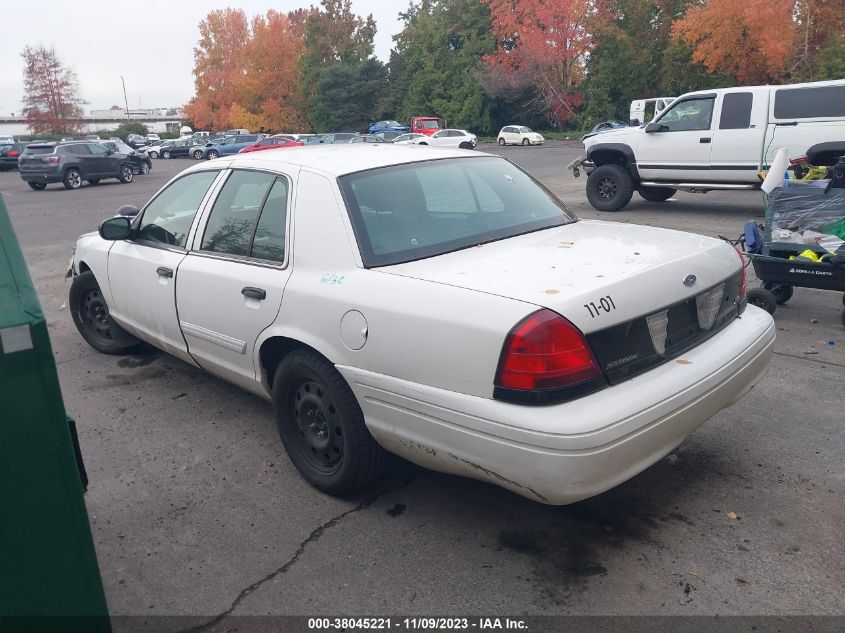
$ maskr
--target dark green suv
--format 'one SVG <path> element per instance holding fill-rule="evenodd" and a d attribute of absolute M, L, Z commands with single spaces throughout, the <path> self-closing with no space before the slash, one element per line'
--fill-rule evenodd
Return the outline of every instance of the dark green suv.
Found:
<path fill-rule="evenodd" d="M 66 189 L 78 189 L 85 180 L 91 184 L 98 184 L 102 178 L 115 178 L 126 184 L 133 180 L 133 167 L 130 159 L 127 155 L 111 151 L 95 142 L 77 141 L 64 142 L 34 143 L 27 146 L 19 160 L 20 177 L 34 190 L 44 190 L 48 183 L 63 183 Z"/>

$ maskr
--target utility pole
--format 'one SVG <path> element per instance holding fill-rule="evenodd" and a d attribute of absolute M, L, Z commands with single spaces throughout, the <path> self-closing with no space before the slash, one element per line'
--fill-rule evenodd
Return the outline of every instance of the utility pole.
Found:
<path fill-rule="evenodd" d="M 123 76 L 121 76 L 121 81 L 122 81 L 125 103 L 126 111 L 127 121 L 131 123 L 130 116 L 128 105 L 128 101 L 126 92 L 125 83 Z"/>

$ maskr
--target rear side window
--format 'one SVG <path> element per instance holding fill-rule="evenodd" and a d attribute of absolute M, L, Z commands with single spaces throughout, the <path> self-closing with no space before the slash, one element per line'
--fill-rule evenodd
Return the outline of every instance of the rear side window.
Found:
<path fill-rule="evenodd" d="M 67 153 L 75 155 L 85 156 L 89 156 L 93 153 L 90 148 L 87 144 L 78 144 L 74 145 L 66 146 Z"/>
<path fill-rule="evenodd" d="M 245 170 L 234 172 L 227 181 L 216 200 L 207 223 L 200 250 L 246 257 L 250 256 L 279 262 L 283 259 L 287 192 L 286 182 L 278 181 L 273 174 Z"/>
<path fill-rule="evenodd" d="M 775 94 L 774 117 L 780 119 L 822 118 L 839 117 L 845 117 L 845 85 L 841 86 L 829 86 L 806 88 L 784 89 L 777 90 Z"/>
<path fill-rule="evenodd" d="M 719 129 L 747 129 L 750 125 L 753 97 L 752 93 L 729 93 L 724 95 L 720 120 Z"/>

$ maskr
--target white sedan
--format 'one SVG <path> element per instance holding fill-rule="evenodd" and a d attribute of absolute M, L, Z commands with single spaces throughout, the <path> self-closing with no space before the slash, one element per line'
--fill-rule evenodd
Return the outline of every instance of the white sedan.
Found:
<path fill-rule="evenodd" d="M 500 146 L 511 144 L 517 144 L 525 146 L 534 145 L 540 145 L 544 143 L 544 137 L 540 134 L 531 130 L 529 127 L 512 125 L 506 126 L 501 129 L 497 139 Z"/>
<path fill-rule="evenodd" d="M 360 144 L 316 147 L 307 152 L 262 152 L 226 157 L 193 166 L 170 181 L 140 210 L 128 206 L 78 241 L 71 265 L 70 312 L 81 335 L 96 351 L 126 354 L 143 341 L 273 401 L 276 423 L 289 456 L 304 478 L 323 491 L 342 495 L 378 477 L 392 452 L 428 468 L 487 481 L 546 504 L 566 504 L 600 493 L 635 475 L 674 449 L 693 429 L 752 389 L 769 364 L 775 333 L 771 316 L 745 301 L 745 270 L 736 251 L 720 240 L 656 228 L 582 220 L 526 173 L 504 158 L 467 151 Z"/>
<path fill-rule="evenodd" d="M 412 144 L 416 140 L 421 139 L 428 138 L 426 135 L 417 133 L 406 133 L 398 136 L 391 141 L 388 142 L 398 145 L 405 145 Z"/>
<path fill-rule="evenodd" d="M 465 130 L 455 129 L 443 129 L 430 136 L 422 135 L 422 138 L 411 139 L 410 144 L 419 145 L 427 145 L 435 147 L 442 147 L 466 149 L 474 149 L 477 144 L 477 137 Z"/>

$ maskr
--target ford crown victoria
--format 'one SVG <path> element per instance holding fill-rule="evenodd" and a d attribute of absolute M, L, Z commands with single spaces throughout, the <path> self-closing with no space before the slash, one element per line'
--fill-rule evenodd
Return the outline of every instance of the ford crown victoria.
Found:
<path fill-rule="evenodd" d="M 143 341 L 272 400 L 281 439 L 299 472 L 321 491 L 343 495 L 379 476 L 391 452 L 431 469 L 481 479 L 547 504 L 565 504 L 597 494 L 635 475 L 674 449 L 691 431 L 754 387 L 769 363 L 774 337 L 772 317 L 745 301 L 745 272 L 736 250 L 719 240 L 663 229 L 581 220 L 535 180 L 505 159 L 469 151 L 374 144 L 315 147 L 296 152 L 259 152 L 197 164 L 175 177 L 141 210 L 128 206 L 78 242 L 71 264 L 70 310 L 79 332 L 91 346 L 104 353 L 127 353 Z"/>

